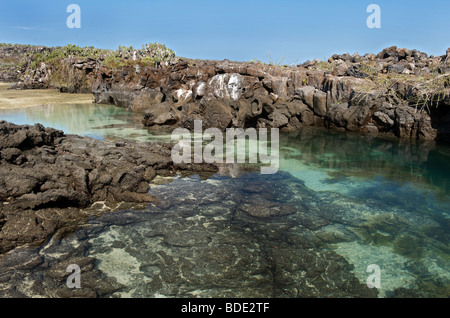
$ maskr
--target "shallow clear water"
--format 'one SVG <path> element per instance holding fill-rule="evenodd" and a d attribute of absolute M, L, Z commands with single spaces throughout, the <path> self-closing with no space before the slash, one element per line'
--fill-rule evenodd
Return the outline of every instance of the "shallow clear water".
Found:
<path fill-rule="evenodd" d="M 197 176 L 155 179 L 150 191 L 159 201 L 139 209 L 128 207 L 92 219 L 76 232 L 62 240 L 54 238 L 44 246 L 30 252 L 41 256 L 45 261 L 32 272 L 17 276 L 15 290 L 27 295 L 44 292 L 29 287 L 32 281 L 41 278 L 52 265 L 63 259 L 95 258 L 96 279 L 111 280 L 124 286 L 103 296 L 137 297 L 223 297 L 299 297 L 361 296 L 363 292 L 359 288 L 341 286 L 355 278 L 364 285 L 370 274 L 366 270 L 371 263 L 378 265 L 381 271 L 378 297 L 414 295 L 433 297 L 450 297 L 450 221 L 450 147 L 434 143 L 412 142 L 311 129 L 296 133 L 281 133 L 280 148 L 280 171 L 274 175 L 260 175 L 258 171 L 238 164 L 229 165 L 220 173 L 205 180 Z M 19 124 L 38 122 L 71 133 L 112 140 L 131 138 L 140 141 L 158 140 L 169 141 L 171 135 L 148 132 L 140 123 L 139 118 L 116 107 L 95 105 L 63 105 L 0 112 L 0 118 Z M 93 209 L 105 208 L 101 203 Z"/>
<path fill-rule="evenodd" d="M 132 139 L 138 141 L 144 141 L 159 140 L 160 136 L 164 140 L 170 140 L 170 135 L 168 139 L 166 134 L 162 134 L 157 132 L 149 133 L 148 129 L 145 129 L 142 123 L 142 117 L 117 107 L 109 105 L 87 104 L 61 104 L 57 105 L 45 105 L 19 109 L 8 110 L 0 109 L 0 120 L 5 120 L 19 125 L 40 123 L 47 127 L 51 127 L 62 130 L 67 134 L 76 134 L 90 137 L 102 140 Z"/>

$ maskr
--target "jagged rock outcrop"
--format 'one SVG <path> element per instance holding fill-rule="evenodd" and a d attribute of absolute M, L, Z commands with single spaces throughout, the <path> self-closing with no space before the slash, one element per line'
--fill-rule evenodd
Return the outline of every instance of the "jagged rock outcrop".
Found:
<path fill-rule="evenodd" d="M 0 120 L 0 203 L 0 254 L 20 245 L 28 243 L 40 244 L 59 229 L 75 227 L 89 216 L 83 209 L 98 201 L 114 203 L 126 202 L 137 203 L 151 203 L 156 199 L 148 194 L 149 183 L 157 175 L 173 174 L 175 170 L 209 171 L 214 172 L 217 168 L 211 165 L 174 165 L 171 158 L 171 150 L 169 146 L 157 143 L 145 144 L 111 143 L 73 135 L 65 135 L 60 131 L 37 124 L 33 126 L 19 126 Z"/>
<path fill-rule="evenodd" d="M 106 102 L 144 113 L 144 124 L 148 126 L 161 126 L 171 125 L 191 128 L 194 119 L 203 119 L 205 128 L 216 127 L 223 130 L 229 127 L 239 127 L 278 128 L 289 131 L 294 131 L 306 126 L 323 126 L 336 129 L 368 133 L 388 133 L 402 138 L 423 139 L 449 139 L 446 119 L 449 115 L 449 99 L 446 91 L 440 92 L 436 102 L 432 99 L 420 103 L 421 94 L 411 85 L 398 81 L 388 90 L 367 79 L 375 74 L 413 74 L 422 75 L 430 72 L 431 65 L 441 65 L 439 70 L 444 76 L 448 70 L 448 55 L 435 58 L 414 50 L 398 49 L 392 46 L 376 56 L 368 54 L 364 56 L 334 55 L 327 64 L 332 70 L 322 70 L 313 64 L 294 67 L 285 67 L 226 61 L 207 61 L 193 62 L 182 60 L 172 68 L 146 69 L 136 74 L 133 69 L 112 72 L 108 77 L 102 76 L 98 89 L 93 91 L 98 103 Z M 419 100 L 416 104 L 408 101 Z M 118 80 L 121 75 L 124 81 Z M 139 81 L 131 79 L 138 77 Z"/>

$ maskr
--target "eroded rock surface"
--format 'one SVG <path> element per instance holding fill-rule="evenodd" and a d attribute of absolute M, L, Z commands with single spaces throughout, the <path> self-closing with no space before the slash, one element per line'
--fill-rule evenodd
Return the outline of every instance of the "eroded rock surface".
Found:
<path fill-rule="evenodd" d="M 0 224 L 0 254 L 15 247 L 28 243 L 43 243 L 48 237 L 64 227 L 76 227 L 88 217 L 89 213 L 81 210 L 98 201 L 117 203 L 123 202 L 142 203 L 153 202 L 155 198 L 148 194 L 149 183 L 157 175 L 173 174 L 175 170 L 171 158 L 170 146 L 157 143 L 145 144 L 134 144 L 126 142 L 111 143 L 73 135 L 65 135 L 60 131 L 37 124 L 33 126 L 18 126 L 1 120 L 0 125 Z M 214 165 L 190 165 L 186 168 L 179 164 L 176 169 L 205 170 L 214 171 Z"/>

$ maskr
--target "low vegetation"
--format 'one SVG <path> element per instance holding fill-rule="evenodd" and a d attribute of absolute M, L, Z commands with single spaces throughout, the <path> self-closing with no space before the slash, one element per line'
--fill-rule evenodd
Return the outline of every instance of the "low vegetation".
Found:
<path fill-rule="evenodd" d="M 436 71 L 423 75 L 405 74 L 390 74 L 378 73 L 366 78 L 364 84 L 359 86 L 354 98 L 360 100 L 365 98 L 376 91 L 378 95 L 383 96 L 392 104 L 406 103 L 414 106 L 419 110 L 427 109 L 430 107 L 438 107 L 441 101 L 450 97 L 450 73 L 442 74 Z"/>
<path fill-rule="evenodd" d="M 118 50 L 110 52 L 105 57 L 103 61 L 104 65 L 111 68 L 116 68 L 131 65 L 151 66 L 158 67 L 175 63 L 177 59 L 175 52 L 171 49 L 160 43 L 150 43 L 142 46 L 142 49 L 136 49 L 132 46 L 129 47 L 119 46 Z"/>
<path fill-rule="evenodd" d="M 16 45 L 0 43 L 0 48 L 13 48 L 7 57 L 5 56 L 0 57 L 1 64 L 14 64 L 22 66 L 26 69 L 33 71 L 39 68 L 42 63 L 49 64 L 55 64 L 64 59 L 71 57 L 75 57 L 83 59 L 89 58 L 102 61 L 105 66 L 114 68 L 138 64 L 144 66 L 151 66 L 158 67 L 174 63 L 177 59 L 175 51 L 160 43 L 152 43 L 143 45 L 141 49 L 136 49 L 132 46 L 128 47 L 124 46 L 119 46 L 117 50 L 96 49 L 92 46 L 86 47 L 81 47 L 77 45 L 71 44 L 61 47 L 52 48 L 26 45 Z"/>

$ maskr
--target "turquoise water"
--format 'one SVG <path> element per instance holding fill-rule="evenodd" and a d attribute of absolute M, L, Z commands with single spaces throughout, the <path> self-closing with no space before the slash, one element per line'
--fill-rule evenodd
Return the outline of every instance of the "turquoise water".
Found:
<path fill-rule="evenodd" d="M 222 167 L 221 172 L 205 180 L 197 176 L 168 178 L 156 178 L 149 192 L 160 201 L 138 209 L 132 207 L 120 208 L 92 219 L 75 233 L 62 240 L 54 238 L 36 252 L 51 264 L 61 258 L 94 257 L 98 277 L 119 283 L 123 287 L 102 296 L 109 297 L 322 297 L 361 296 L 362 290 L 340 286 L 355 278 L 364 287 L 369 276 L 368 266 L 374 264 L 380 267 L 380 284 L 377 297 L 450 297 L 450 218 L 450 147 L 433 142 L 419 142 L 332 132 L 320 129 L 309 129 L 296 133 L 282 133 L 280 137 L 280 171 L 274 175 L 260 175 L 257 170 L 235 164 Z M 72 133 L 108 140 L 132 139 L 139 141 L 170 141 L 170 134 L 150 132 L 141 125 L 139 117 L 112 106 L 90 105 L 64 105 L 0 112 L 0 118 L 19 124 L 32 124 L 37 122 Z M 16 289 L 28 296 L 33 295 L 30 283 L 49 269 L 42 265 L 23 282 L 17 282 Z M 101 203 L 92 208 L 107 211 L 112 210 Z"/>
<path fill-rule="evenodd" d="M 59 105 L 44 105 L 22 109 L 8 110 L 0 109 L 0 119 L 8 121 L 19 125 L 40 123 L 47 127 L 51 127 L 62 130 L 67 134 L 76 134 L 90 137 L 101 140 L 106 139 L 110 140 L 131 139 L 139 141 L 145 141 L 158 140 L 162 134 L 157 132 L 149 133 L 142 124 L 142 116 L 138 116 L 115 106 L 90 104 L 63 104 Z M 161 138 L 167 138 L 166 133 Z"/>

